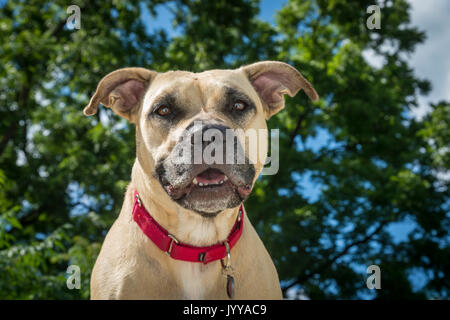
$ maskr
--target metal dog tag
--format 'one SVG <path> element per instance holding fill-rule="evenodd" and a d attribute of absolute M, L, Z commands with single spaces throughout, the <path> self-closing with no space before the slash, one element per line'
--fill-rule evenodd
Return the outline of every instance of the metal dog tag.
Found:
<path fill-rule="evenodd" d="M 228 275 L 227 278 L 227 285 L 226 289 L 228 297 L 231 299 L 235 298 L 234 297 L 234 277 L 230 275 Z"/>
<path fill-rule="evenodd" d="M 226 288 L 227 296 L 231 299 L 235 298 L 234 297 L 235 285 L 235 281 L 233 276 L 234 272 L 234 271 L 231 265 L 225 266 L 222 261 L 222 275 L 227 278 Z"/>

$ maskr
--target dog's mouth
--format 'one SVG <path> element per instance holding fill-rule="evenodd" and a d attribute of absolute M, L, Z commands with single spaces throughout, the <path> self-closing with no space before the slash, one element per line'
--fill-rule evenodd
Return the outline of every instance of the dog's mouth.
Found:
<path fill-rule="evenodd" d="M 176 184 L 172 184 L 166 179 L 160 177 L 161 184 L 171 198 L 183 207 L 193 210 L 205 216 L 214 216 L 221 211 L 227 208 L 235 207 L 247 198 L 251 192 L 252 188 L 252 183 L 246 183 L 229 167 L 225 167 L 223 171 L 216 166 L 200 166 L 193 169 L 189 174 L 190 178 L 183 179 L 184 183 Z"/>
<path fill-rule="evenodd" d="M 221 171 L 217 169 L 209 168 L 196 176 L 192 181 L 192 184 L 197 187 L 204 188 L 212 188 L 219 187 L 228 181 L 228 183 L 230 183 L 228 177 Z"/>
<path fill-rule="evenodd" d="M 232 180 L 225 173 L 218 169 L 214 168 L 209 168 L 194 176 L 193 180 L 186 187 L 176 188 L 170 185 L 166 189 L 172 197 L 178 200 L 184 196 L 188 196 L 192 193 L 203 192 L 209 192 L 221 189 L 224 191 L 229 191 L 230 189 L 238 194 L 243 201 L 251 192 L 251 186 L 248 184 L 239 185 L 232 182 Z M 210 194 L 212 198 L 215 194 Z"/>
<path fill-rule="evenodd" d="M 232 182 L 220 169 L 209 168 L 204 171 L 196 176 L 192 181 L 190 187 L 195 188 L 206 189 L 206 192 L 208 189 L 225 188 L 231 188 L 238 193 L 241 199 L 245 199 L 249 195 L 251 191 L 251 186 L 247 184 L 241 185 L 237 185 Z"/>

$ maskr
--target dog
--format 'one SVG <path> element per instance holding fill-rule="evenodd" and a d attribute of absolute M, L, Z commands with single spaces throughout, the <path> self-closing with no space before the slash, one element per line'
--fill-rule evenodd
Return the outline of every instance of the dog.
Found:
<path fill-rule="evenodd" d="M 263 139 L 252 149 L 241 132 L 251 129 L 267 132 L 266 120 L 284 108 L 284 95 L 294 96 L 302 89 L 312 101 L 319 99 L 315 89 L 295 68 L 286 63 L 274 61 L 262 61 L 231 70 L 210 70 L 199 73 L 176 71 L 161 73 L 143 68 L 124 68 L 111 72 L 100 81 L 94 94 L 83 111 L 85 115 L 94 115 L 101 103 L 136 126 L 136 157 L 120 214 L 107 234 L 92 272 L 91 281 L 91 299 L 283 299 L 277 272 L 271 258 L 255 230 L 242 204 L 249 195 L 264 166 L 268 150 L 268 141 Z M 205 127 L 223 133 L 228 130 L 239 132 L 223 140 L 232 140 L 233 150 L 241 150 L 245 159 L 244 163 L 229 163 L 192 161 L 192 155 L 183 155 L 184 162 L 177 161 L 178 156 L 200 145 L 200 151 L 204 151 L 212 141 L 204 138 Z M 263 154 L 262 159 L 248 160 L 256 147 L 256 154 Z M 226 143 L 218 138 L 218 146 Z"/>

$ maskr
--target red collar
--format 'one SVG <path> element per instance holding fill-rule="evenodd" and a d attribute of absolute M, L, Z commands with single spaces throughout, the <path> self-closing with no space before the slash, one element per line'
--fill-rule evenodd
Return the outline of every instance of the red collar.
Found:
<path fill-rule="evenodd" d="M 236 243 L 242 234 L 244 211 L 241 203 L 238 217 L 226 240 L 224 242 L 215 244 L 211 246 L 201 247 L 192 246 L 179 241 L 172 235 L 154 220 L 144 207 L 136 189 L 134 192 L 134 203 L 132 215 L 134 220 L 147 237 L 153 241 L 161 250 L 165 252 L 174 259 L 192 262 L 202 262 L 206 264 L 213 261 L 225 258 L 227 254 L 226 245 L 223 243 L 226 241 L 231 249 Z"/>

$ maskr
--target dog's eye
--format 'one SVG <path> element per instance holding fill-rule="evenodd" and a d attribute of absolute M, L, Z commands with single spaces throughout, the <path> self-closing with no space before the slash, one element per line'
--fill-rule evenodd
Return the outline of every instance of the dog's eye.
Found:
<path fill-rule="evenodd" d="M 242 111 L 246 109 L 247 108 L 247 104 L 245 102 L 241 101 L 237 101 L 233 103 L 232 108 L 233 110 L 238 111 Z"/>
<path fill-rule="evenodd" d="M 159 107 L 155 112 L 160 116 L 166 116 L 171 114 L 172 112 L 171 108 L 166 105 L 163 105 Z"/>

